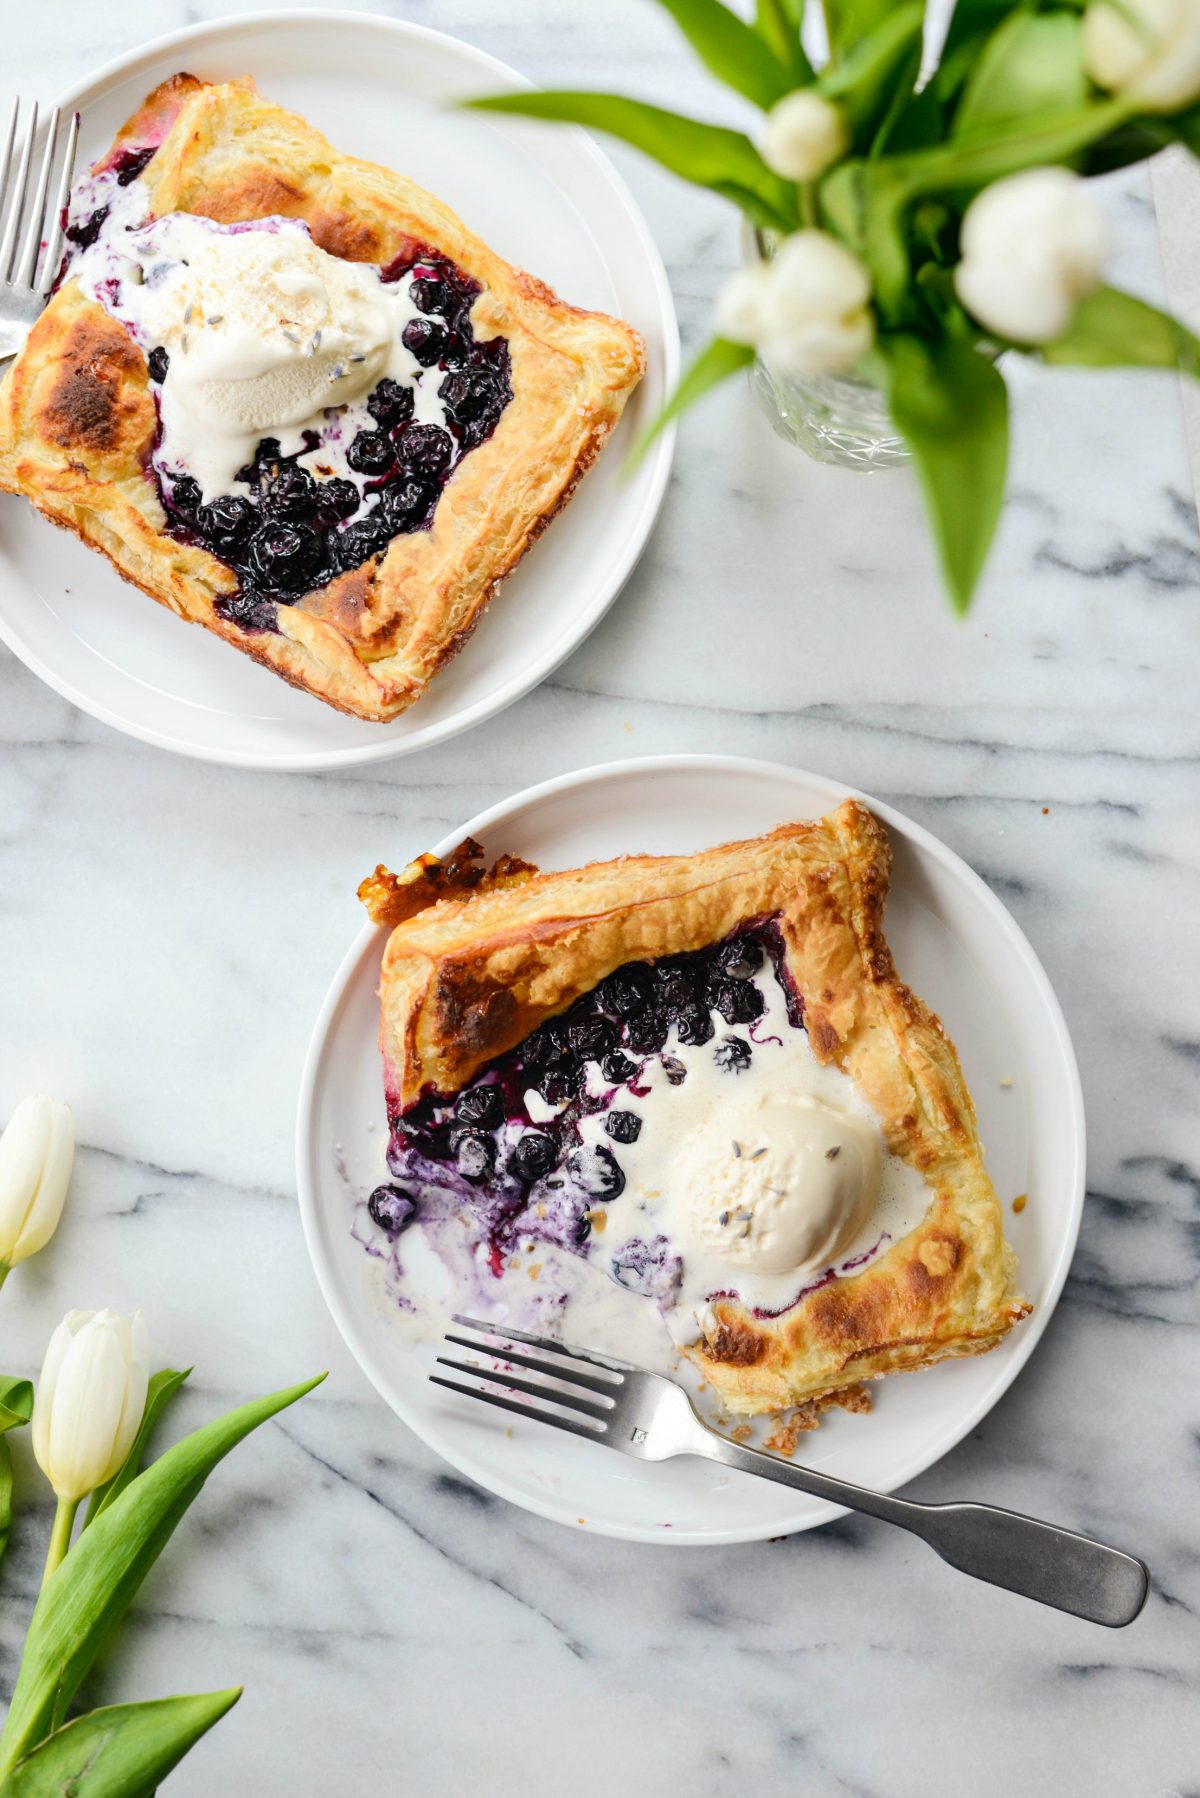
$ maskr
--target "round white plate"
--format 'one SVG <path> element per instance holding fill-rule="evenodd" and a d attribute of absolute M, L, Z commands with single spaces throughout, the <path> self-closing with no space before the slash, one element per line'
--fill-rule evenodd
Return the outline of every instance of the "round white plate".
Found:
<path fill-rule="evenodd" d="M 0 494 L 0 636 L 34 672 L 80 708 L 137 738 L 206 760 L 258 768 L 297 770 L 333 768 L 406 754 L 462 732 L 521 697 L 564 659 L 597 623 L 633 568 L 653 526 L 667 484 L 674 437 L 665 431 L 632 478 L 621 477 L 625 451 L 673 387 L 678 370 L 678 332 L 666 274 L 643 218 L 609 162 L 582 132 L 460 112 L 454 101 L 527 83 L 497 60 L 436 31 L 363 13 L 284 11 L 205 25 L 168 36 L 111 64 L 60 102 L 83 113 L 79 166 L 94 160 L 154 84 L 179 69 L 217 80 L 251 73 L 266 96 L 304 115 L 344 151 L 399 168 L 445 200 L 504 257 L 546 279 L 567 301 L 628 318 L 647 340 L 648 370 L 617 435 L 569 505 L 507 583 L 467 646 L 412 710 L 386 726 L 352 719 L 301 693 L 200 629 L 190 629 L 118 576 L 101 557 L 42 519 L 25 501 Z"/>
<path fill-rule="evenodd" d="M 902 814 L 868 800 L 891 834 L 896 860 L 885 926 L 901 973 L 947 1022 L 975 1098 L 989 1164 L 1034 1313 L 991 1353 L 878 1383 L 869 1417 L 833 1412 L 800 1449 L 807 1464 L 885 1492 L 911 1479 L 963 1438 L 1004 1392 L 1033 1350 L 1058 1299 L 1077 1237 L 1084 1189 L 1084 1119 L 1075 1058 L 1058 1003 L 1031 947 L 998 899 L 957 856 Z M 298 1190 L 306 1237 L 321 1289 L 348 1346 L 386 1401 L 428 1444 L 480 1485 L 543 1516 L 622 1538 L 695 1545 L 759 1539 L 806 1529 L 840 1514 L 837 1508 L 773 1484 L 692 1459 L 646 1464 L 534 1423 L 513 1422 L 428 1384 L 434 1351 L 409 1349 L 382 1308 L 368 1299 L 368 1256 L 350 1234 L 352 1204 L 379 1179 L 380 1134 L 386 1127 L 377 1041 L 379 964 L 387 932 L 367 926 L 346 956 L 318 1018 L 304 1073 L 298 1116 Z M 629 852 L 685 853 L 829 811 L 848 791 L 830 780 L 777 765 L 722 757 L 668 757 L 606 765 L 533 787 L 454 830 L 436 848 L 441 854 L 470 833 L 491 857 L 510 850 L 552 870 Z M 1028 1208 L 1014 1216 L 1011 1199 L 1028 1192 Z"/>

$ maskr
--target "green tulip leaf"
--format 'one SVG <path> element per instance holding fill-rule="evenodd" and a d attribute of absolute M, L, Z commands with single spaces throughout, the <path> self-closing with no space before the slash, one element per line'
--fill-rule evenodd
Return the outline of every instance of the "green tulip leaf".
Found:
<path fill-rule="evenodd" d="M 30 1380 L 0 1375 L 0 1559 L 6 1550 L 11 1532 L 13 1516 L 12 1492 L 13 1488 L 11 1452 L 6 1437 L 8 1430 L 26 1425 L 31 1419 L 34 1392 Z"/>
<path fill-rule="evenodd" d="M 893 9 L 873 33 L 859 42 L 850 52 L 823 71 L 816 85 L 821 93 L 840 104 L 852 126 L 857 143 L 872 138 L 875 124 L 911 91 L 920 62 L 924 14 L 924 5 L 912 0 Z"/>
<path fill-rule="evenodd" d="M 822 4 L 832 60 L 836 61 L 852 52 L 886 20 L 893 9 L 892 0 L 823 0 Z"/>
<path fill-rule="evenodd" d="M 754 348 L 718 337 L 712 340 L 700 353 L 685 372 L 672 395 L 635 444 L 628 461 L 630 468 L 637 464 L 666 425 L 679 416 L 707 392 L 737 372 L 751 365 L 755 358 Z"/>
<path fill-rule="evenodd" d="M 169 1402 L 189 1376 L 191 1369 L 181 1371 L 166 1369 L 157 1371 L 150 1379 L 141 1423 L 125 1462 L 109 1482 L 92 1493 L 85 1519 L 84 1528 L 91 1524 L 99 1513 L 115 1500 L 140 1471 L 150 1436 L 159 1418 Z"/>
<path fill-rule="evenodd" d="M 48 1734 L 66 1710 L 98 1654 L 124 1616 L 137 1591 L 214 1467 L 252 1430 L 306 1394 L 326 1376 L 321 1376 L 242 1406 L 195 1431 L 169 1449 L 140 1474 L 92 1522 L 42 1588 L 27 1633 L 21 1664 L 0 1744 L 0 1775 L 6 1774 Z"/>
<path fill-rule="evenodd" d="M 723 83 L 766 110 L 796 86 L 790 65 L 780 59 L 761 33 L 717 0 L 659 0 L 659 4 L 669 13 L 707 69 Z"/>
<path fill-rule="evenodd" d="M 33 1385 L 29 1380 L 8 1376 L 0 1376 L 0 1433 L 29 1423 L 32 1413 L 34 1393 Z"/>
<path fill-rule="evenodd" d="M 1012 12 L 986 42 L 955 111 L 954 137 L 990 133 L 997 124 L 1083 105 L 1088 91 L 1083 62 L 1080 17 L 1063 11 L 1041 14 L 1019 10 Z"/>
<path fill-rule="evenodd" d="M 222 1691 L 105 1707 L 90 1712 L 57 1730 L 28 1754 L 0 1782 L 0 1798 L 152 1798 L 156 1789 L 189 1750 L 240 1699 L 241 1687 Z"/>
<path fill-rule="evenodd" d="M 655 159 L 672 173 L 730 199 L 759 226 L 790 231 L 797 223 L 795 189 L 771 171 L 747 136 L 734 130 L 694 120 L 621 96 L 582 92 L 552 91 L 538 92 L 516 91 L 464 102 L 469 108 L 574 123 L 610 133 Z"/>
<path fill-rule="evenodd" d="M 890 413 L 911 450 L 949 594 L 957 612 L 965 613 L 988 552 L 1001 511 L 1006 475 L 1008 439 L 1007 389 L 995 365 L 966 342 L 948 338 L 933 343 L 907 335 L 896 335 L 879 341 L 888 368 Z"/>
<path fill-rule="evenodd" d="M 813 79 L 813 70 L 802 46 L 801 35 L 804 8 L 803 0 L 757 0 L 755 11 L 755 28 L 784 67 L 790 70 L 794 87 L 809 85 Z"/>
<path fill-rule="evenodd" d="M 1040 348 L 1041 359 L 1055 365 L 1099 368 L 1132 367 L 1170 368 L 1200 379 L 1200 339 L 1177 320 L 1144 301 L 1119 290 L 1102 285 L 1078 304 L 1071 324 L 1062 336 Z"/>

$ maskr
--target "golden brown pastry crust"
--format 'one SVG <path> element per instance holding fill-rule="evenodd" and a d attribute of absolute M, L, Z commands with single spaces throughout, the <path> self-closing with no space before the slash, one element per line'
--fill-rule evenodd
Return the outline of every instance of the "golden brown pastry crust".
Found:
<path fill-rule="evenodd" d="M 953 1045 L 939 1020 L 897 976 L 881 924 L 892 858 L 884 829 L 865 807 L 850 799 L 824 820 L 784 825 L 763 837 L 680 857 L 634 856 L 455 898 L 439 897 L 392 930 L 385 952 L 381 988 L 381 1041 L 389 1099 L 406 1108 L 426 1089 L 456 1092 L 489 1060 L 513 1046 L 625 962 L 702 948 L 756 918 L 775 917 L 783 939 L 785 971 L 803 1001 L 805 1026 L 817 1059 L 840 1067 L 874 1108 L 890 1151 L 920 1170 L 930 1190 L 930 1208 L 921 1223 L 858 1275 L 840 1277 L 814 1290 L 779 1320 L 758 1320 L 734 1300 L 715 1300 L 704 1336 L 688 1352 L 731 1412 L 750 1414 L 805 1402 L 883 1374 L 990 1349 L 1031 1307 L 1015 1294 L 1015 1258 L 1004 1236 L 1001 1208 L 984 1166 L 973 1107 Z"/>
<path fill-rule="evenodd" d="M 248 81 L 209 85 L 182 74 L 153 91 L 113 145 L 162 144 L 142 177 L 152 212 L 186 211 L 227 222 L 281 214 L 307 221 L 315 241 L 333 255 L 385 265 L 420 244 L 442 253 L 482 285 L 471 315 L 476 337 L 507 336 L 514 396 L 490 438 L 463 458 L 446 484 L 430 529 L 396 537 L 385 553 L 279 611 L 279 634 L 245 631 L 213 610 L 215 599 L 236 589 L 236 576 L 208 552 L 169 537 L 154 484 L 144 476 L 156 423 L 144 357 L 120 324 L 69 281 L 51 301 L 0 388 L 0 488 L 26 495 L 49 517 L 107 555 L 121 574 L 184 618 L 201 624 L 300 687 L 362 719 L 386 721 L 414 702 L 469 637 L 496 589 L 573 491 L 611 433 L 645 365 L 641 338 L 623 322 L 566 305 L 540 282 L 502 261 L 439 201 L 399 174 L 340 154 L 306 122 L 261 99 Z"/>

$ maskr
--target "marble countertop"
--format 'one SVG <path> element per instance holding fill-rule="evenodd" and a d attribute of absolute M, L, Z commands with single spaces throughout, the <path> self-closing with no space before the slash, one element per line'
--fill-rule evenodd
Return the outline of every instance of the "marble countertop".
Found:
<path fill-rule="evenodd" d="M 1011 498 L 977 608 L 961 627 L 944 610 L 910 478 L 822 470 L 776 440 L 737 384 L 686 423 L 661 524 L 624 596 L 587 644 L 515 710 L 433 753 L 332 776 L 264 776 L 190 763 L 124 738 L 81 714 L 0 651 L 1 1116 L 24 1090 L 44 1088 L 73 1099 L 81 1143 L 70 1211 L 52 1248 L 12 1278 L 2 1297 L 6 1370 L 34 1373 L 51 1326 L 68 1305 L 144 1306 L 159 1360 L 197 1368 L 175 1415 L 177 1429 L 325 1365 L 331 1379 L 224 1464 L 175 1540 L 88 1691 L 93 1702 L 245 1682 L 245 1700 L 173 1777 L 171 1794 L 385 1792 L 512 1795 L 780 1792 L 865 1797 L 1186 1798 L 1200 1790 L 1200 1653 L 1197 1057 L 1197 531 L 1177 386 L 1169 377 L 1048 375 L 1019 368 Z M 1089 1192 L 1079 1250 L 1060 1306 L 1033 1361 L 981 1427 L 911 1489 L 916 1496 L 980 1496 L 1090 1530 L 1144 1553 L 1156 1583 L 1140 1622 L 1112 1635 L 950 1574 L 904 1535 L 853 1518 L 794 1539 L 734 1549 L 658 1551 L 577 1534 L 503 1506 L 445 1469 L 382 1406 L 343 1348 L 316 1292 L 295 1207 L 291 1124 L 302 1057 L 326 983 L 359 924 L 354 883 L 380 857 L 397 864 L 485 805 L 535 779 L 610 758 L 690 749 L 769 757 L 829 774 L 896 804 L 964 855 L 1011 907 L 1051 974 L 1077 1045 L 1090 1124 Z M 680 55 L 666 18 L 639 0 L 569 10 L 542 0 L 397 0 L 396 13 L 467 37 L 538 79 L 662 94 L 702 112 L 715 97 Z M 46 96 L 146 36 L 238 8 L 128 0 L 119 8 L 61 0 L 5 18 L 4 84 Z M 686 341 L 697 342 L 718 277 L 737 254 L 730 213 L 631 156 L 616 153 L 668 260 Z M 19 1524 L 0 1578 L 0 1686 L 9 1691 L 49 1521 L 46 1492 L 20 1444 Z M 1147 180 L 1139 173 L 1111 192 L 1127 284 L 1156 291 L 1159 255 Z"/>

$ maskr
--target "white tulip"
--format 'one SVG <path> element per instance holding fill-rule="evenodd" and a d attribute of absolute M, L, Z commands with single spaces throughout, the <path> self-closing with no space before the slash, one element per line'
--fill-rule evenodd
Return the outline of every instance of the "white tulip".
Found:
<path fill-rule="evenodd" d="M 1058 337 L 1068 326 L 1077 303 L 1099 283 L 1111 244 L 1107 221 L 1080 176 L 1059 167 L 1029 169 L 994 183 L 974 198 L 964 214 L 961 235 L 962 257 L 954 276 L 958 296 L 965 308 L 988 330 L 1019 343 L 1043 343 Z"/>
<path fill-rule="evenodd" d="M 74 1135 L 71 1109 L 64 1103 L 41 1094 L 20 1101 L 0 1139 L 0 1262 L 5 1272 L 41 1249 L 55 1233 L 62 1211 L 72 1170 L 74 1154 Z"/>
<path fill-rule="evenodd" d="M 148 1384 L 148 1335 L 140 1312 L 129 1318 L 108 1311 L 70 1311 L 52 1335 L 36 1387 L 32 1422 L 32 1440 L 35 1457 L 63 1505 L 73 1508 L 82 1497 L 113 1477 L 126 1459 L 142 1419 Z"/>
<path fill-rule="evenodd" d="M 808 376 L 845 371 L 873 344 L 874 324 L 870 306 L 870 279 L 864 266 L 840 241 L 819 230 L 801 230 L 783 241 L 771 263 L 758 346 L 767 365 L 782 376 Z"/>
<path fill-rule="evenodd" d="M 850 138 L 841 108 L 811 88 L 789 93 L 773 107 L 768 116 L 761 148 L 764 160 L 773 171 L 787 180 L 804 182 L 814 180 L 849 149 Z"/>
<path fill-rule="evenodd" d="M 736 271 L 726 282 L 718 295 L 715 310 L 715 321 L 718 334 L 731 341 L 749 345 L 756 344 L 763 328 L 766 306 L 766 296 L 770 286 L 771 268 L 768 263 L 758 262 Z"/>
<path fill-rule="evenodd" d="M 1084 14 L 1082 30 L 1083 61 L 1087 73 L 1099 87 L 1134 100 L 1146 111 L 1168 113 L 1178 111 L 1200 99 L 1200 0 L 1091 0 Z"/>

